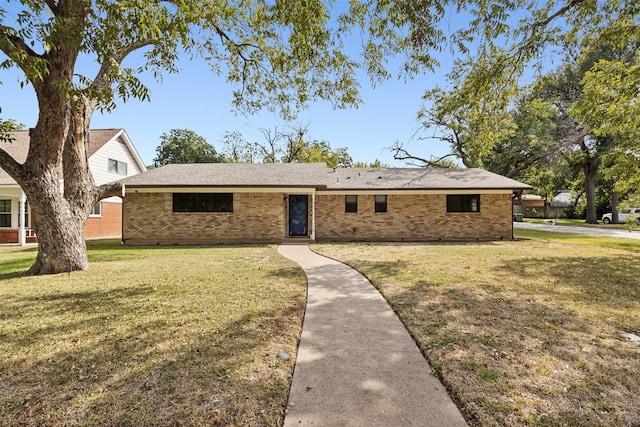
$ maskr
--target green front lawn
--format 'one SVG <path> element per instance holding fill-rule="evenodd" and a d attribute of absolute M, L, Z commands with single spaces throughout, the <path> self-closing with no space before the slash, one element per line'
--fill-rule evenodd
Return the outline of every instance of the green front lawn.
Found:
<path fill-rule="evenodd" d="M 0 425 L 203 425 L 276 426 L 282 423 L 304 311 L 306 280 L 298 266 L 278 255 L 275 246 L 245 247 L 124 247 L 114 242 L 89 242 L 90 270 L 52 276 L 26 277 L 21 274 L 34 260 L 35 248 L 0 247 L 0 421 Z M 283 360 L 277 356 L 280 351 L 290 352 L 291 360 Z"/>

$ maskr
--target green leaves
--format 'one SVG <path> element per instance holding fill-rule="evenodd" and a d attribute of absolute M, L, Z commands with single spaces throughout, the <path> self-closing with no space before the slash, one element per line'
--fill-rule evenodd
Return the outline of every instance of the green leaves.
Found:
<path fill-rule="evenodd" d="M 601 139 L 612 141 L 613 145 L 608 154 L 607 168 L 603 170 L 604 176 L 612 182 L 617 191 L 624 192 L 637 189 L 640 183 L 640 56 L 636 55 L 632 63 L 621 60 L 600 60 L 585 74 L 581 82 L 583 92 L 581 99 L 572 106 L 569 113 L 587 127 L 590 133 Z"/>
<path fill-rule="evenodd" d="M 614 136 L 626 142 L 638 140 L 640 125 L 640 106 L 638 102 L 640 95 L 640 55 L 633 65 L 619 60 L 610 61 L 606 60 L 598 61 L 584 76 L 582 81 L 583 89 L 582 99 L 573 106 L 570 113 L 589 126 L 590 131 L 599 136 Z"/>
<path fill-rule="evenodd" d="M 213 146 L 208 143 L 203 137 L 190 130 L 184 129 L 172 129 L 169 134 L 162 134 L 160 138 L 162 143 L 156 149 L 157 156 L 153 161 L 156 168 L 167 164 L 184 163 L 218 163 L 223 161 L 224 157 L 218 154 Z"/>

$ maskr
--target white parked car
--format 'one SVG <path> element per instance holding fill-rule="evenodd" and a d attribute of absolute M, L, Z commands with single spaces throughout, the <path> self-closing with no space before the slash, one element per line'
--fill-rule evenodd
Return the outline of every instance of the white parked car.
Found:
<path fill-rule="evenodd" d="M 629 210 L 618 210 L 618 223 L 626 223 L 628 217 L 636 218 L 638 223 L 640 224 L 640 208 L 633 208 Z M 602 217 L 602 222 L 605 224 L 610 224 L 612 221 L 612 213 L 605 213 Z"/>

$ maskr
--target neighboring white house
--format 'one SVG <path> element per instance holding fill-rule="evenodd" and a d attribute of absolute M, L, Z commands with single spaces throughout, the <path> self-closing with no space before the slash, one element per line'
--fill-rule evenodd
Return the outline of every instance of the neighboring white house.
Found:
<path fill-rule="evenodd" d="M 90 141 L 88 147 L 89 167 L 98 186 L 146 171 L 145 166 L 124 129 L 100 129 L 90 131 Z M 0 169 L 0 243 L 24 243 L 38 241 L 31 227 L 32 217 L 25 194 L 20 187 L 4 170 Z M 85 227 L 85 239 L 121 237 L 122 229 L 122 199 L 117 196 L 102 200 L 96 205 Z M 29 145 L 29 130 L 11 132 L 11 142 L 0 142 L 0 146 L 17 161 L 21 163 L 27 159 Z"/>
<path fill-rule="evenodd" d="M 552 200 L 550 203 L 550 206 L 555 207 L 559 207 L 564 208 L 573 207 L 576 201 L 574 196 L 570 190 L 561 190 Z"/>

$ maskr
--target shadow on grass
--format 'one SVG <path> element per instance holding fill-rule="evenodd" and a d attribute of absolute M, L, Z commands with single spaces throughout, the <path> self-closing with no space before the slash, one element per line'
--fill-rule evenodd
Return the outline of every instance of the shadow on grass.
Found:
<path fill-rule="evenodd" d="M 521 259 L 516 262 L 504 264 L 498 268 L 505 276 L 523 280 L 535 277 L 541 278 L 528 290 L 532 293 L 538 292 L 553 295 L 560 300 L 602 305 L 602 309 L 621 308 L 628 308 L 636 304 L 640 297 L 640 259 L 636 256 L 624 255 L 613 257 L 534 257 Z"/>
<path fill-rule="evenodd" d="M 251 311 L 223 322 L 208 318 L 206 311 L 194 312 L 195 308 L 163 304 L 161 298 L 149 299 L 154 289 L 144 287 L 102 291 L 58 294 L 38 299 L 46 327 L 23 325 L 21 329 L 2 334 L 3 346 L 17 349 L 10 360 L 1 361 L 0 425 L 65 425 L 69 424 L 108 425 L 280 425 L 286 401 L 289 376 L 250 370 L 255 357 L 268 359 L 268 364 L 286 363 L 263 350 L 269 343 L 280 342 L 283 319 L 294 318 L 304 309 L 299 302 L 290 302 L 282 311 L 268 310 Z M 34 302 L 26 297 L 16 302 L 8 309 L 16 316 Z M 56 346 L 41 348 L 41 344 L 58 340 Z"/>

